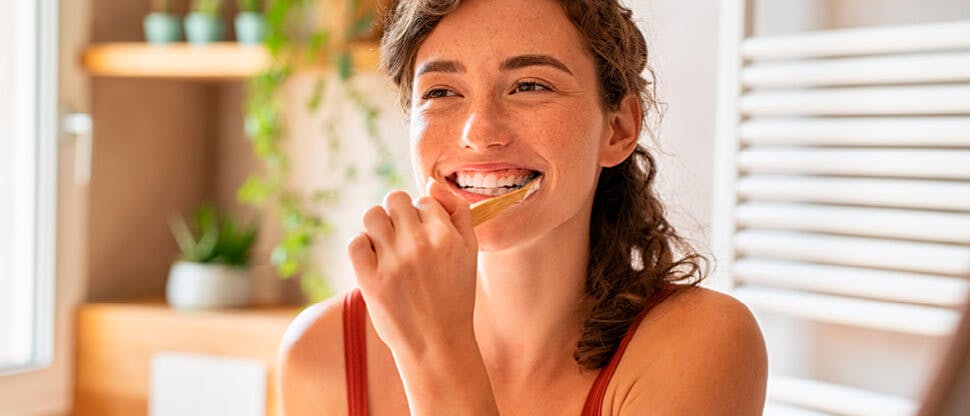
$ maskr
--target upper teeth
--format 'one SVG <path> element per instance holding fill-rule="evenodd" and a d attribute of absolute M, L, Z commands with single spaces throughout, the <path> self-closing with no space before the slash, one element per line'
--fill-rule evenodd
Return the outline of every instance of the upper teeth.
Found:
<path fill-rule="evenodd" d="M 495 174 L 469 173 L 456 173 L 456 183 L 461 187 L 491 188 L 500 187 L 519 187 L 527 183 L 530 176 L 525 175 L 517 176 L 508 176 L 500 177 Z"/>

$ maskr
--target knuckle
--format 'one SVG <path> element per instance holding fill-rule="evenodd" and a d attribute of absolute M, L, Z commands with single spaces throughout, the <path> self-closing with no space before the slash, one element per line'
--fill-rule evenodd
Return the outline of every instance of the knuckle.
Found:
<path fill-rule="evenodd" d="M 429 243 L 431 246 L 436 248 L 446 246 L 449 242 L 449 235 L 445 232 L 437 232 L 430 235 Z"/>
<path fill-rule="evenodd" d="M 423 233 L 416 233 L 418 234 L 412 237 L 412 244 L 416 252 L 415 255 L 420 255 L 424 253 L 428 250 L 434 247 L 434 246 L 428 236 Z"/>
<path fill-rule="evenodd" d="M 356 255 L 363 252 L 363 250 L 370 250 L 371 243 L 369 237 L 363 233 L 359 233 L 348 241 L 347 245 L 347 249 L 352 255 Z"/>
<path fill-rule="evenodd" d="M 365 224 L 372 223 L 386 218 L 387 214 L 384 208 L 380 206 L 373 206 L 364 212 L 363 220 Z"/>
<path fill-rule="evenodd" d="M 434 206 L 439 203 L 433 197 L 427 196 L 421 196 L 416 202 L 416 206 L 422 209 L 428 209 Z"/>
<path fill-rule="evenodd" d="M 389 208 L 393 206 L 400 206 L 404 204 L 410 205 L 411 201 L 411 197 L 407 192 L 400 190 L 396 190 L 387 194 L 384 199 L 383 205 Z"/>

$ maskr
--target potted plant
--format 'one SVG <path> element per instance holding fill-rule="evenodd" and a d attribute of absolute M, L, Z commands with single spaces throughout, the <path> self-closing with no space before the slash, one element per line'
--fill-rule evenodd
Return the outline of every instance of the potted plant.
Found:
<path fill-rule="evenodd" d="M 190 13 L 186 16 L 184 21 L 186 37 L 190 43 L 198 45 L 219 41 L 223 39 L 224 29 L 220 14 L 222 4 L 220 0 L 192 0 Z"/>
<path fill-rule="evenodd" d="M 266 31 L 266 25 L 264 17 L 262 13 L 262 0 L 237 0 L 239 11 L 234 20 L 237 42 L 244 44 L 257 44 L 262 42 L 265 37 Z"/>
<path fill-rule="evenodd" d="M 143 20 L 143 27 L 146 39 L 151 44 L 165 44 L 179 41 L 182 36 L 181 24 L 179 19 L 173 14 L 170 0 L 152 0 L 151 5 L 151 12 Z"/>
<path fill-rule="evenodd" d="M 248 272 L 250 252 L 258 233 L 258 227 L 253 223 L 244 226 L 228 215 L 220 213 L 211 205 L 206 204 L 197 209 L 192 218 L 192 224 L 188 224 L 179 216 L 170 221 L 171 230 L 180 250 L 180 258 L 171 267 L 166 288 L 166 298 L 171 306 L 181 309 L 204 309 L 247 306 L 252 294 L 252 281 Z"/>

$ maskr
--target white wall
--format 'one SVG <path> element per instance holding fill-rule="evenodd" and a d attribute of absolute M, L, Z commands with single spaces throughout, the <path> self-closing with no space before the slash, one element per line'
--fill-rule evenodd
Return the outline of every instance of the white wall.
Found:
<path fill-rule="evenodd" d="M 713 151 L 717 30 L 719 4 L 713 0 L 636 0 L 630 4 L 634 10 L 635 16 L 647 39 L 650 65 L 654 68 L 657 79 L 658 97 L 665 105 L 661 126 L 656 136 L 658 143 L 651 143 L 658 161 L 658 187 L 667 205 L 673 225 L 695 242 L 700 250 L 707 252 L 710 225 L 713 164 Z"/>

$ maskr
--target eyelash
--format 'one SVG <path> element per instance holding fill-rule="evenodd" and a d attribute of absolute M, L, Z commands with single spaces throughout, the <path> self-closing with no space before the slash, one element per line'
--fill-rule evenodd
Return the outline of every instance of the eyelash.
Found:
<path fill-rule="evenodd" d="M 454 92 L 444 88 L 435 88 L 430 90 L 423 94 L 421 98 L 424 100 L 431 99 L 442 98 L 446 98 L 446 96 L 438 97 L 430 97 L 434 94 L 438 92 L 445 92 L 443 93 Z"/>
<path fill-rule="evenodd" d="M 551 92 L 552 88 L 545 84 L 535 81 L 522 81 L 515 84 L 511 93 L 526 92 L 539 92 L 539 90 L 525 91 L 518 91 L 518 89 L 524 86 L 539 87 Z M 431 97 L 435 94 L 441 92 L 447 93 L 452 91 L 442 88 L 435 88 L 428 91 L 421 96 L 422 100 L 441 98 L 445 98 L 448 96 Z"/>
<path fill-rule="evenodd" d="M 517 93 L 519 88 L 523 86 L 530 86 L 537 87 L 535 86 L 541 87 L 547 91 L 551 91 L 553 89 L 547 85 L 540 82 L 534 81 L 522 81 L 517 83 L 516 83 L 513 89 L 513 93 Z"/>

